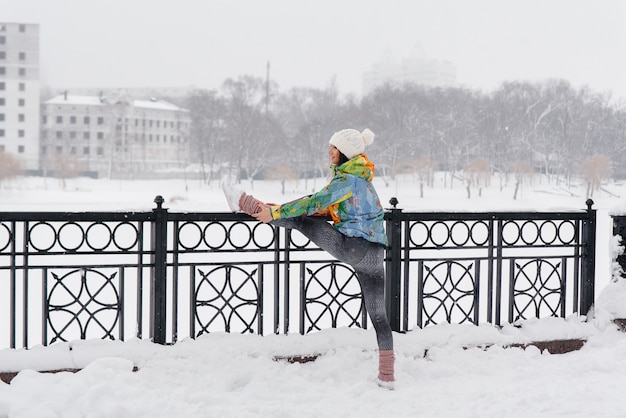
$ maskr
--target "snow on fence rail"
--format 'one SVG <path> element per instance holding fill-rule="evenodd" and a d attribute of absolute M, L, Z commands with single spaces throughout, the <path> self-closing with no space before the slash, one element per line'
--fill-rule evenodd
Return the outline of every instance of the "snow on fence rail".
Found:
<path fill-rule="evenodd" d="M 0 213 L 0 347 L 28 347 L 78 339 L 99 338 L 113 339 L 148 338 L 163 344 L 209 332 L 304 333 L 330 327 L 368 327 L 367 317 L 360 295 L 360 288 L 351 268 L 338 262 L 296 232 L 261 224 L 245 214 L 219 213 L 171 213 L 163 207 L 163 199 L 158 195 L 152 212 L 84 212 L 68 213 L 46 212 Z M 577 312 L 585 314 L 594 301 L 596 214 L 589 199 L 586 210 L 568 212 L 408 213 L 396 208 L 396 199 L 384 215 L 390 245 L 386 252 L 386 307 L 393 330 L 402 331 L 444 322 L 501 324 L 531 317 L 564 316 Z"/>

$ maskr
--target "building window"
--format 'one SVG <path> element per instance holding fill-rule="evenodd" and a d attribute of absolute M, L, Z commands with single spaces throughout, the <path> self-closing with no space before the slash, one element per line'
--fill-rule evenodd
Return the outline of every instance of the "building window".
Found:
<path fill-rule="evenodd" d="M 47 146 L 42 146 L 41 151 L 42 154 L 45 155 L 47 154 Z"/>
<path fill-rule="evenodd" d="M 5 136 L 5 132 L 4 129 L 0 129 L 0 137 L 4 137 Z"/>
<path fill-rule="evenodd" d="M 4 106 L 5 104 L 5 100 L 4 98 L 0 98 L 0 106 Z"/>
<path fill-rule="evenodd" d="M 71 131 L 70 134 L 70 139 L 76 139 L 76 133 L 75 131 Z"/>
<path fill-rule="evenodd" d="M 23 52 L 19 52 L 19 60 L 25 60 L 26 58 L 26 54 Z"/>
<path fill-rule="evenodd" d="M 18 99 L 18 105 L 22 107 L 25 106 L 25 99 Z"/>
<path fill-rule="evenodd" d="M 6 60 L 6 52 L 4 51 L 0 51 L 0 59 L 4 60 L 5 58 Z"/>
<path fill-rule="evenodd" d="M 0 121 L 5 121 L 5 114 L 1 113 L 0 114 Z"/>
<path fill-rule="evenodd" d="M 102 132 L 98 132 L 97 135 L 97 139 L 100 140 L 104 139 L 104 133 Z"/>
<path fill-rule="evenodd" d="M 5 146 L 4 145 L 0 145 L 0 151 L 4 152 L 5 150 Z"/>
<path fill-rule="evenodd" d="M 103 147 L 97 147 L 97 155 L 102 155 L 104 154 L 103 149 Z"/>
<path fill-rule="evenodd" d="M 84 124 L 90 124 L 90 118 L 89 116 L 86 116 L 83 118 Z"/>
<path fill-rule="evenodd" d="M 20 84 L 19 82 L 19 91 L 25 91 L 25 83 L 21 82 Z"/>
<path fill-rule="evenodd" d="M 74 116 L 70 116 L 70 124 L 75 124 L 76 122 L 76 117 Z"/>
<path fill-rule="evenodd" d="M 57 154 L 61 154 L 62 152 L 62 146 L 56 146 L 56 150 Z"/>
<path fill-rule="evenodd" d="M 89 147 L 84 147 L 83 150 L 83 154 L 85 155 L 89 155 Z"/>
<path fill-rule="evenodd" d="M 25 149 L 26 148 L 22 145 L 19 145 L 18 148 L 18 153 L 24 153 Z"/>
<path fill-rule="evenodd" d="M 4 67 L 0 67 L 0 75 L 5 75 L 6 73 L 6 68 Z"/>
<path fill-rule="evenodd" d="M 20 24 L 19 27 L 19 31 L 21 32 L 25 32 L 26 30 L 26 25 L 24 24 Z"/>
<path fill-rule="evenodd" d="M 62 131 L 56 131 L 56 138 L 58 139 L 62 139 L 63 135 L 62 136 Z"/>
<path fill-rule="evenodd" d="M 58 124 L 62 124 L 63 122 L 63 117 L 61 116 L 56 116 L 56 123 Z"/>
<path fill-rule="evenodd" d="M 21 130 L 18 130 L 18 137 L 23 138 L 25 135 L 25 131 L 23 129 L 19 129 Z"/>
<path fill-rule="evenodd" d="M 74 155 L 76 154 L 76 147 L 74 146 L 72 146 L 70 150 L 70 153 Z"/>
<path fill-rule="evenodd" d="M 25 76 L 26 74 L 26 69 L 24 68 L 19 68 L 19 72 L 18 70 L 20 76 Z"/>
<path fill-rule="evenodd" d="M 90 140 L 90 133 L 88 132 L 84 132 L 83 138 L 88 140 L 89 138 Z"/>
<path fill-rule="evenodd" d="M 18 114 L 18 122 L 25 122 L 25 115 L 23 114 Z"/>
<path fill-rule="evenodd" d="M 41 135 L 42 139 L 47 139 L 48 135 L 47 136 L 48 132 L 48 131 L 45 130 L 41 132 Z"/>
<path fill-rule="evenodd" d="M 104 124 L 104 118 L 102 117 L 98 117 L 97 119 L 97 123 L 100 125 Z"/>
<path fill-rule="evenodd" d="M 6 83 L 4 82 L 0 82 L 0 90 L 5 90 L 6 88 Z"/>
<path fill-rule="evenodd" d="M 42 118 L 42 122 L 43 124 L 47 124 L 47 117 L 45 114 Z"/>
<path fill-rule="evenodd" d="M 3 34 L 1 37 L 0 35 L 0 44 L 5 44 L 6 42 L 6 38 Z"/>

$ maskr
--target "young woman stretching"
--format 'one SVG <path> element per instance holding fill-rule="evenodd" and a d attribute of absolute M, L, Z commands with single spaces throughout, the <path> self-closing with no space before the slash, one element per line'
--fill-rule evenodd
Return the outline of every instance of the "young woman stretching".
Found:
<path fill-rule="evenodd" d="M 363 152 L 366 145 L 371 144 L 375 136 L 368 128 L 362 132 L 352 129 L 345 129 L 334 133 L 329 142 L 330 148 L 328 152 L 334 176 L 329 184 L 317 193 L 281 205 L 265 204 L 230 185 L 223 187 L 232 211 L 242 210 L 262 222 L 299 231 L 314 243 L 340 261 L 349 265 L 355 270 L 360 285 L 366 308 L 375 329 L 379 351 L 379 365 L 378 384 L 393 390 L 394 374 L 394 357 L 392 332 L 386 316 L 384 301 L 384 247 L 388 244 L 384 229 L 383 210 L 372 182 L 374 175 L 374 166 Z M 332 225 L 317 215 L 329 214 L 333 221 Z"/>

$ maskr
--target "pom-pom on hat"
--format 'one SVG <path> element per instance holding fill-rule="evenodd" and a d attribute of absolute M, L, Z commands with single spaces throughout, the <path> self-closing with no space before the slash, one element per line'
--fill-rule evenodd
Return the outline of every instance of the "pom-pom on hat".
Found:
<path fill-rule="evenodd" d="M 329 144 L 333 145 L 343 154 L 349 159 L 350 159 L 364 152 L 365 146 L 370 144 L 373 142 L 375 135 L 371 130 L 365 129 L 362 133 L 354 129 L 343 129 L 333 134 L 329 141 Z"/>

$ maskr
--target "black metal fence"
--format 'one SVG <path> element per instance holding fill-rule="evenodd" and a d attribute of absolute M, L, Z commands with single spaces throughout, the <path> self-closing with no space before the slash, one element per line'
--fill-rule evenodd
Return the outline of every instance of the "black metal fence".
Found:
<path fill-rule="evenodd" d="M 125 339 L 129 337 L 150 338 L 157 343 L 171 343 L 208 332 L 292 333 L 296 319 L 298 332 L 303 333 L 330 327 L 368 327 L 367 317 L 360 295 L 360 288 L 351 268 L 336 261 L 296 232 L 258 223 L 246 215 L 226 213 L 171 213 L 163 207 L 163 199 L 157 195 L 155 210 L 143 213 L 96 212 L 92 213 L 0 213 L 0 347 L 21 347 L 87 338 Z M 393 207 L 384 214 L 390 245 L 386 254 L 386 304 L 392 328 L 398 332 L 444 322 L 500 324 L 533 317 L 562 316 L 577 312 L 586 313 L 594 301 L 595 228 L 596 214 L 589 199 L 586 210 L 563 213 L 526 212 L 462 213 L 404 213 L 392 198 Z"/>

